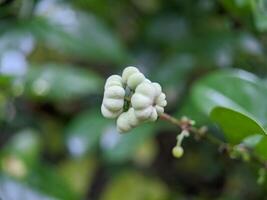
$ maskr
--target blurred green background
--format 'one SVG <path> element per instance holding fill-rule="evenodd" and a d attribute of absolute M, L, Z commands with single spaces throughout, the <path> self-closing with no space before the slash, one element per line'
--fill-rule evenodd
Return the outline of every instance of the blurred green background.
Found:
<path fill-rule="evenodd" d="M 180 159 L 172 158 L 171 151 L 176 142 L 176 136 L 180 131 L 165 122 L 149 123 L 140 127 L 125 135 L 117 134 L 114 120 L 106 120 L 100 113 L 104 81 L 110 74 L 121 74 L 122 69 L 129 65 L 137 66 L 148 78 L 161 84 L 167 96 L 168 104 L 166 112 L 178 117 L 185 115 L 197 121 L 197 126 L 208 125 L 211 133 L 225 140 L 223 133 L 210 119 L 207 114 L 211 105 L 237 104 L 257 118 L 263 127 L 267 127 L 267 80 L 267 53 L 267 1 L 263 0 L 105 0 L 0 0 L 0 187 L 0 199 L 5 200 L 41 200 L 45 199 L 74 200 L 84 199 L 97 200 L 166 200 L 189 199 L 195 200 L 216 199 L 221 200 L 266 199 L 267 183 L 257 184 L 258 168 L 252 164 L 230 159 L 219 153 L 218 147 L 203 141 L 196 141 L 193 137 L 187 138 L 183 144 L 185 155 Z"/>

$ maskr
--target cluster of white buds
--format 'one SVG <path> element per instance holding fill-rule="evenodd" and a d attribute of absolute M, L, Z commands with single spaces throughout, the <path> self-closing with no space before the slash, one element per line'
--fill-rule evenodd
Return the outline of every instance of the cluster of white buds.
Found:
<path fill-rule="evenodd" d="M 158 117 L 158 116 L 164 112 L 164 107 L 167 105 L 166 96 L 162 91 L 161 86 L 157 83 L 153 83 L 149 80 L 135 67 L 130 66 L 124 69 L 122 76 L 117 75 L 113 75 L 108 78 L 106 82 L 103 100 L 101 108 L 101 111 L 104 117 L 109 118 L 117 118 L 117 127 L 118 131 L 122 133 L 130 131 L 133 128 L 144 122 L 149 121 L 155 121 Z"/>

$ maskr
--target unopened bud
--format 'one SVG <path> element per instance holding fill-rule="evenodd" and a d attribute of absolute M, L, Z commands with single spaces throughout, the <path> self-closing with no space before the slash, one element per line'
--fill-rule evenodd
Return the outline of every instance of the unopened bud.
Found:
<path fill-rule="evenodd" d="M 176 146 L 172 149 L 172 153 L 174 157 L 179 158 L 183 156 L 184 151 L 182 147 L 180 146 Z"/>

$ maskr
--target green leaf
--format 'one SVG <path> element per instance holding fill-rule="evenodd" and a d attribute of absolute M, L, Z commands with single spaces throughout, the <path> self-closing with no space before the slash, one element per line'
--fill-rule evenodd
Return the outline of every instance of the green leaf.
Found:
<path fill-rule="evenodd" d="M 262 138 L 260 142 L 256 145 L 254 149 L 255 153 L 261 157 L 263 159 L 267 160 L 267 136 L 266 136 Z"/>
<path fill-rule="evenodd" d="M 134 129 L 128 133 L 124 135 L 119 135 L 116 130 L 111 129 L 104 134 L 102 138 L 102 142 L 101 145 L 104 151 L 104 154 L 107 159 L 108 160 L 116 162 L 122 162 L 131 159 L 141 145 L 145 143 L 155 132 L 152 124 L 145 124 L 141 126 Z M 113 138 L 114 142 L 112 145 L 108 145 L 110 144 L 107 140 L 111 138 Z"/>
<path fill-rule="evenodd" d="M 0 74 L 0 85 L 1 89 L 4 88 L 9 87 L 13 79 L 13 77 L 6 75 L 4 75 Z"/>
<path fill-rule="evenodd" d="M 257 135 L 252 135 L 245 138 L 242 143 L 243 144 L 248 147 L 253 148 L 261 141 L 264 136 L 259 134 L 255 134 Z"/>
<path fill-rule="evenodd" d="M 72 100 L 88 94 L 97 93 L 101 90 L 102 85 L 102 81 L 100 77 L 96 74 L 88 70 L 80 69 L 73 67 L 63 65 L 53 64 L 49 64 L 42 66 L 32 66 L 27 74 L 25 78 L 26 85 L 25 86 L 26 94 L 27 94 L 36 98 L 54 101 Z"/>
<path fill-rule="evenodd" d="M 265 130 L 263 128 L 256 120 L 245 114 L 238 111 L 233 110 L 233 109 L 222 107 L 215 107 L 212 111 L 210 115 L 211 119 L 212 119 L 217 123 L 218 123 L 223 130 L 227 140 L 229 142 L 232 144 L 237 144 L 241 143 L 243 139 L 249 136 L 257 134 L 266 134 Z"/>
<path fill-rule="evenodd" d="M 267 89 L 264 85 L 262 80 L 258 79 L 255 75 L 241 70 L 229 70 L 225 71 L 218 71 L 207 76 L 197 82 L 194 86 L 192 90 L 192 99 L 196 106 L 204 113 L 208 115 L 214 107 L 218 106 L 227 107 L 235 110 L 240 112 L 253 118 L 259 122 L 264 126 L 267 124 L 267 106 L 266 102 L 267 96 Z"/>
<path fill-rule="evenodd" d="M 245 15 L 250 13 L 251 11 L 250 7 L 251 9 L 250 2 L 252 0 L 220 0 L 224 7 L 232 13 L 236 15 L 242 16 L 245 17 Z"/>
<path fill-rule="evenodd" d="M 66 140 L 68 148 L 71 154 L 75 156 L 81 156 L 89 152 L 93 151 L 97 144 L 101 135 L 110 123 L 110 121 L 106 120 L 100 113 L 100 108 L 97 110 L 92 110 L 84 112 L 80 114 L 73 119 L 68 126 L 66 130 Z"/>

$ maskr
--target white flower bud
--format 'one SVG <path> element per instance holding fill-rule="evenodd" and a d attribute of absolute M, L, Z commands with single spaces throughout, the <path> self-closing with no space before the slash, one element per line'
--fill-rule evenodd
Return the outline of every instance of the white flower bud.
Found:
<path fill-rule="evenodd" d="M 118 117 L 117 122 L 117 130 L 121 133 L 127 132 L 131 130 L 131 129 L 135 127 L 140 123 L 138 119 L 137 119 L 135 115 L 134 110 L 135 109 L 131 108 L 126 112 L 124 112 Z"/>
<path fill-rule="evenodd" d="M 144 75 L 135 67 L 130 66 L 126 68 L 125 68 L 122 74 L 122 80 L 125 85 L 126 83 L 129 88 L 134 90 L 136 87 L 146 79 Z"/>
<path fill-rule="evenodd" d="M 139 120 L 143 121 L 147 120 L 151 121 L 155 121 L 158 117 L 158 115 L 163 113 L 164 111 L 164 107 L 167 105 L 166 96 L 162 91 L 161 86 L 157 83 L 151 83 L 147 81 L 145 81 L 140 84 L 137 87 L 131 99 L 131 103 L 133 108 L 134 108 L 136 116 Z"/>
<path fill-rule="evenodd" d="M 131 130 L 131 126 L 130 126 L 127 112 L 123 112 L 122 115 L 121 113 L 117 120 L 117 128 L 118 132 L 122 133 L 127 132 Z"/>
<path fill-rule="evenodd" d="M 123 87 L 122 78 L 121 76 L 117 75 L 111 75 L 106 81 L 104 89 L 105 87 L 105 89 L 111 86 L 118 86 Z"/>
<path fill-rule="evenodd" d="M 123 110 L 124 102 L 125 90 L 123 87 L 122 79 L 120 76 L 116 75 L 111 75 L 107 80 L 105 84 L 105 88 L 103 100 L 101 107 L 101 111 L 104 117 L 109 118 L 115 118 L 121 114 Z"/>

